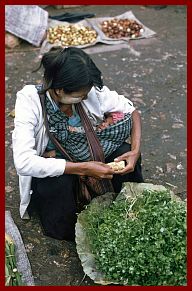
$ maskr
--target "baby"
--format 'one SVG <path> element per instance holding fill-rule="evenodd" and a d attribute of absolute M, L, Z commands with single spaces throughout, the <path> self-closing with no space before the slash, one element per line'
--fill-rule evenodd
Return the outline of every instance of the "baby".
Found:
<path fill-rule="evenodd" d="M 106 128 L 110 125 L 115 123 L 120 120 L 124 118 L 124 113 L 120 112 L 110 112 L 112 113 L 105 114 L 105 118 L 106 117 L 104 121 L 96 127 L 96 130 L 100 131 Z"/>
<path fill-rule="evenodd" d="M 93 128 L 97 131 L 100 132 L 112 124 L 113 124 L 120 120 L 124 118 L 124 113 L 120 112 L 113 112 L 109 113 L 104 113 L 105 117 L 104 121 L 100 124 L 95 127 L 97 128 Z M 68 126 L 68 130 L 71 132 L 79 132 L 83 133 L 85 132 L 83 127 L 81 126 L 78 127 Z M 56 157 L 56 152 L 55 150 L 51 150 L 49 151 L 45 151 L 43 155 L 43 157 L 48 158 L 52 158 Z"/>
<path fill-rule="evenodd" d="M 104 121 L 100 124 L 96 126 L 95 130 L 97 131 L 101 131 L 106 128 L 110 125 L 115 123 L 120 120 L 124 118 L 124 113 L 120 112 L 113 112 L 109 113 L 105 113 L 105 117 Z M 78 127 L 68 126 L 68 130 L 71 132 L 84 132 L 84 129 L 82 127 Z"/>

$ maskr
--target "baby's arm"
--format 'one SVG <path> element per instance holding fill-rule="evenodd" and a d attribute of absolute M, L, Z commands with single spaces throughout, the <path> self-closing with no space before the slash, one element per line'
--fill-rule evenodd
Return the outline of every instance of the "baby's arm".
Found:
<path fill-rule="evenodd" d="M 124 117 L 124 113 L 120 112 L 108 112 L 110 113 L 105 113 L 105 117 L 106 117 L 104 121 L 100 124 L 98 125 L 96 129 L 99 131 L 100 131 L 106 128 L 110 125 L 113 124 L 119 120 L 123 119 Z"/>
<path fill-rule="evenodd" d="M 108 116 L 103 122 L 96 127 L 96 130 L 100 131 L 106 128 L 111 124 L 113 124 L 113 121 L 111 116 Z"/>

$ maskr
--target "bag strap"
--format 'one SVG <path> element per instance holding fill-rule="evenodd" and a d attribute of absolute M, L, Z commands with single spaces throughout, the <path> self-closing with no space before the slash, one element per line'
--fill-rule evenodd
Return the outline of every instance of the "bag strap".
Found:
<path fill-rule="evenodd" d="M 90 120 L 87 115 L 81 103 L 79 103 L 75 105 L 75 107 L 81 119 L 81 121 L 86 133 L 86 137 L 88 142 L 89 147 L 91 156 L 93 160 L 98 161 L 105 162 L 105 159 L 103 149 L 101 145 L 97 136 L 96 135 Z"/>
<path fill-rule="evenodd" d="M 77 103 L 76 105 L 75 103 L 75 107 L 80 116 L 82 124 L 85 130 L 88 144 L 91 156 L 94 161 L 100 161 L 104 163 L 105 163 L 105 158 L 104 154 L 103 149 L 95 132 L 92 125 L 90 120 L 87 115 L 81 103 Z M 98 185 L 98 186 L 101 190 L 102 193 L 109 192 L 114 192 L 114 188 L 112 183 L 111 180 L 107 179 L 102 179 L 97 181 Z"/>

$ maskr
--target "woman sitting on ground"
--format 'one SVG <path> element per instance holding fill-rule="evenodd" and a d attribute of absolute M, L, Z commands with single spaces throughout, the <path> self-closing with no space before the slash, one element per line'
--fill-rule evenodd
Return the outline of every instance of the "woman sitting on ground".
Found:
<path fill-rule="evenodd" d="M 140 145 L 141 135 L 141 122 L 140 115 L 133 105 L 131 101 L 114 91 L 110 91 L 103 83 L 101 73 L 89 55 L 79 48 L 70 47 L 64 49 L 58 48 L 43 55 L 41 63 L 44 69 L 43 86 L 27 85 L 17 93 L 15 109 L 15 127 L 13 133 L 13 153 L 15 166 L 19 176 L 20 198 L 20 214 L 22 219 L 29 218 L 31 204 L 33 203 L 38 211 L 44 234 L 58 239 L 75 240 L 75 225 L 77 218 L 80 184 L 86 182 L 86 177 L 92 177 L 101 190 L 93 191 L 87 186 L 87 190 L 91 198 L 109 191 L 119 194 L 123 182 L 127 181 L 136 182 L 143 182 L 141 167 Z M 116 172 L 106 163 L 115 161 L 126 161 L 126 165 L 123 170 Z M 100 126 L 111 113 L 122 113 L 121 118 L 117 118 L 110 126 Z M 52 139 L 51 134 L 65 151 L 66 155 L 61 152 Z M 131 144 L 125 142 L 130 136 Z M 47 127 L 45 127 L 45 116 L 47 116 Z M 74 128 L 82 130 L 75 131 L 70 128 Z"/>

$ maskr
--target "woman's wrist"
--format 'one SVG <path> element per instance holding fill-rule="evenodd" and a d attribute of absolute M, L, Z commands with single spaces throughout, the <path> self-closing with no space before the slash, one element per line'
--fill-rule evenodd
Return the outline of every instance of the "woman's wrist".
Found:
<path fill-rule="evenodd" d="M 139 150 L 131 150 L 131 152 L 135 155 L 140 155 L 141 151 Z"/>
<path fill-rule="evenodd" d="M 80 162 L 76 163 L 72 162 L 66 162 L 65 170 L 64 173 L 67 174 L 82 175 L 86 175 L 87 169 L 87 162 Z"/>
<path fill-rule="evenodd" d="M 138 145 L 131 145 L 131 151 L 136 154 L 140 154 L 141 150 L 140 152 L 140 144 L 136 144 Z"/>

